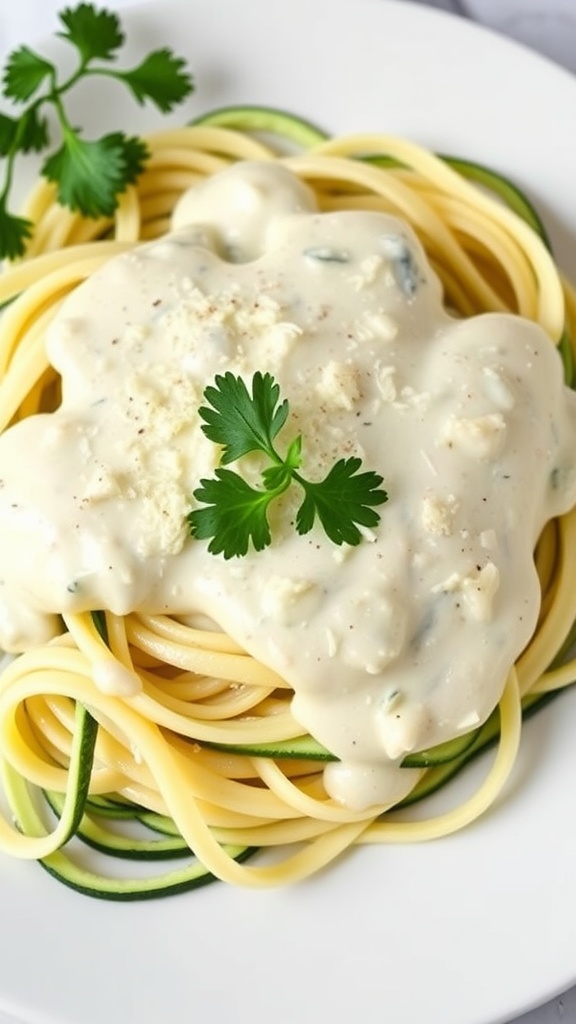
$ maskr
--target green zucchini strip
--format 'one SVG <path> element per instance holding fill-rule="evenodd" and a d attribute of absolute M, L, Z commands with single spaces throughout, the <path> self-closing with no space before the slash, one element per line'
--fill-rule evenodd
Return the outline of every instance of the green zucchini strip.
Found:
<path fill-rule="evenodd" d="M 190 855 L 189 848 L 181 836 L 174 835 L 153 839 L 140 838 L 119 834 L 93 820 L 90 814 L 84 814 L 76 832 L 77 838 L 96 850 L 109 855 L 134 860 L 158 860 Z M 44 795 L 53 812 L 59 816 L 62 811 L 64 800 L 62 795 L 53 791 L 45 791 Z M 139 821 L 132 810 L 132 819 Z"/>
<path fill-rule="evenodd" d="M 263 132 L 278 135 L 296 145 L 307 148 L 327 140 L 328 135 L 311 122 L 282 110 L 265 106 L 245 105 L 243 106 L 227 106 L 209 112 L 188 123 L 192 126 L 211 126 L 246 132 Z"/>
<path fill-rule="evenodd" d="M 68 784 L 57 829 L 59 847 L 65 845 L 75 834 L 82 819 L 89 790 L 98 725 L 85 706 L 77 701 L 75 713 L 75 724 L 68 773 Z M 3 765 L 3 784 L 9 804 L 23 834 L 33 837 L 46 835 L 47 831 L 43 821 L 37 815 L 30 790 L 26 782 L 6 761 Z"/>
<path fill-rule="evenodd" d="M 40 862 L 45 870 L 59 881 L 76 891 L 94 898 L 112 901 L 129 901 L 153 899 L 185 892 L 219 880 L 198 861 L 153 877 L 145 878 L 112 878 L 90 872 L 77 864 L 58 850 Z M 246 860 L 259 850 L 254 847 L 224 845 L 223 848 L 227 854 L 239 863 Z"/>

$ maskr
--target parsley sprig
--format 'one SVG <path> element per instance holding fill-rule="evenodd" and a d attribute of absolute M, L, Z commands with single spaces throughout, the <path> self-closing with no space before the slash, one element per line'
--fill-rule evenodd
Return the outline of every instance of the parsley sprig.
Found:
<path fill-rule="evenodd" d="M 64 96 L 80 81 L 95 76 L 111 78 L 126 86 L 138 103 L 152 102 L 162 113 L 168 112 L 185 99 L 194 88 L 184 60 L 165 48 L 153 51 L 134 67 L 122 70 L 114 65 L 125 38 L 117 15 L 87 2 L 59 13 L 62 30 L 56 34 L 76 50 L 77 63 L 73 72 L 60 81 L 56 65 L 24 44 L 9 55 L 2 77 L 2 95 L 23 110 L 16 117 L 0 112 L 0 157 L 5 157 L 4 179 L 0 186 L 0 257 L 14 258 L 23 254 L 33 230 L 32 222 L 9 211 L 9 199 L 18 154 L 44 151 L 50 144 L 50 127 L 44 111 L 51 106 L 61 133 L 61 145 L 44 160 L 40 173 L 56 185 L 58 202 L 88 217 L 110 216 L 116 208 L 119 195 L 139 177 L 148 156 L 147 147 L 141 139 L 118 131 L 107 134 L 96 140 L 85 139 L 69 119 L 63 101 Z"/>
<path fill-rule="evenodd" d="M 363 537 L 357 525 L 374 528 L 381 518 L 373 507 L 387 502 L 387 493 L 380 488 L 383 478 L 373 471 L 359 472 L 362 459 L 355 457 L 338 460 L 323 479 L 317 482 L 308 481 L 298 471 L 302 461 L 302 439 L 299 434 L 291 441 L 283 457 L 273 443 L 288 417 L 290 403 L 285 399 L 280 403 L 280 389 L 271 374 L 258 372 L 253 375 L 251 395 L 242 378 L 229 372 L 215 377 L 215 384 L 205 388 L 204 397 L 208 405 L 199 409 L 203 432 L 211 441 L 223 446 L 219 465 L 212 479 L 202 479 L 193 496 L 206 507 L 195 509 L 187 516 L 191 534 L 198 539 L 210 539 L 209 551 L 214 554 L 222 553 L 225 559 L 245 555 L 251 543 L 258 552 L 272 543 L 268 513 L 271 504 L 295 482 L 303 489 L 304 497 L 296 515 L 296 531 L 303 536 L 311 530 L 317 517 L 328 537 L 336 544 L 358 545 Z M 239 473 L 222 467 L 251 452 L 262 452 L 271 463 L 261 473 L 261 488 L 252 487 Z"/>

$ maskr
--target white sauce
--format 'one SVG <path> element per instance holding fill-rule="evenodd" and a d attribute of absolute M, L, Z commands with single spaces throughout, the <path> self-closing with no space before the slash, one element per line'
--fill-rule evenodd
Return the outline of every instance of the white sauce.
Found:
<path fill-rule="evenodd" d="M 42 641 L 55 633 L 57 612 L 107 607 L 116 612 L 206 614 L 295 687 L 294 713 L 304 727 L 341 758 L 324 773 L 329 793 L 355 808 L 397 800 L 413 786 L 413 772 L 397 767 L 406 753 L 445 741 L 484 720 L 500 697 L 507 671 L 534 631 L 541 596 L 531 553 L 545 521 L 576 501 L 576 396 L 563 386 L 560 358 L 540 328 L 511 316 L 491 314 L 464 321 L 452 319 L 442 309 L 440 286 L 411 230 L 393 218 L 368 212 L 319 214 L 306 187 L 277 165 L 242 163 L 186 195 L 174 215 L 174 234 L 112 261 L 69 296 L 47 336 L 48 356 L 63 377 L 63 402 L 56 414 L 27 418 L 0 437 L 0 644 L 13 652 Z M 291 524 L 301 496 L 296 486 L 272 509 L 272 546 L 227 562 L 187 535 L 185 521 L 198 480 L 213 473 L 219 452 L 202 434 L 197 412 L 205 385 L 227 369 L 250 379 L 257 369 L 275 374 L 292 411 L 279 443 L 303 433 L 305 476 L 320 479 L 338 458 L 356 455 L 383 477 L 390 496 L 379 525 L 355 548 L 336 548 L 318 527 L 303 538 Z M 129 695 L 132 683 L 102 664 L 96 682 Z M 260 463 L 250 456 L 235 468 L 257 481 Z"/>

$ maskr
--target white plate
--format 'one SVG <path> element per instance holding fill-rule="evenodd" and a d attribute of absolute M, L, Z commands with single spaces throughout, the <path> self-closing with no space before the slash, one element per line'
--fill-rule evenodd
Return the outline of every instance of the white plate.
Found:
<path fill-rule="evenodd" d="M 499 1024 L 576 982 L 576 830 L 574 826 L 576 693 L 562 698 L 528 726 L 520 760 L 505 798 L 488 816 L 462 834 L 422 846 L 357 850 L 319 877 L 284 891 L 252 892 L 216 885 L 185 896 L 147 903 L 112 904 L 89 900 L 57 885 L 35 864 L 0 860 L 0 1005 L 31 1021 L 64 1024 L 154 1024 L 166 1020 L 244 1021 L 256 1024 L 317 1020 L 404 1024 Z M 576 79 L 529 52 L 464 21 L 405 2 L 375 0 L 160 0 L 123 15 L 136 55 L 165 42 L 188 56 L 199 86 L 188 113 L 228 103 L 265 103 L 290 108 L 338 132 L 375 129 L 409 136 L 439 150 L 477 158 L 512 176 L 538 201 L 564 266 L 576 268 L 576 204 L 574 200 Z M 78 100 L 77 120 L 102 128 L 156 126 L 158 117 L 119 103 L 116 89 L 113 103 L 96 112 L 88 90 Z"/>

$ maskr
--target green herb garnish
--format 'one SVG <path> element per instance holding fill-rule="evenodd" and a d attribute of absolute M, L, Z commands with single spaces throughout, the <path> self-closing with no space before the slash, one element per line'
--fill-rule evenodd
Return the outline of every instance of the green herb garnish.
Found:
<path fill-rule="evenodd" d="M 209 405 L 199 409 L 204 434 L 215 443 L 223 446 L 220 464 L 228 464 L 251 452 L 261 452 L 271 461 L 261 474 L 261 488 L 254 488 L 237 472 L 223 468 L 216 468 L 214 478 L 201 480 L 193 496 L 207 507 L 194 509 L 188 517 L 191 535 L 199 539 L 210 539 L 209 551 L 214 554 L 222 553 L 225 559 L 246 555 L 250 544 L 258 551 L 272 543 L 267 511 L 272 503 L 295 482 L 304 490 L 304 498 L 297 512 L 295 526 L 301 536 L 311 530 L 317 516 L 327 536 L 336 544 L 358 545 L 363 537 L 357 525 L 375 527 L 381 518 L 372 507 L 386 502 L 388 495 L 380 486 L 384 479 L 375 472 L 359 472 L 362 459 L 355 457 L 338 460 L 322 481 L 311 482 L 297 472 L 302 462 L 302 439 L 299 434 L 289 445 L 283 458 L 272 443 L 287 420 L 289 405 L 285 398 L 279 405 L 280 389 L 271 374 L 254 373 L 251 395 L 242 378 L 228 372 L 215 378 L 215 385 L 205 388 L 204 397 Z"/>
<path fill-rule="evenodd" d="M 16 105 L 26 105 L 18 117 L 0 113 L 0 157 L 6 157 L 3 181 L 0 185 L 0 257 L 14 258 L 23 255 L 34 226 L 31 222 L 10 212 L 8 206 L 17 154 L 44 151 L 50 144 L 50 132 L 44 109 L 51 106 L 61 132 L 61 145 L 47 157 L 40 173 L 55 185 L 59 203 L 88 217 L 111 216 L 116 208 L 120 194 L 137 179 L 148 156 L 147 146 L 140 138 L 128 136 L 122 132 L 113 132 L 95 140 L 86 140 L 70 121 L 63 104 L 63 98 L 79 81 L 95 76 L 112 78 L 125 85 L 140 104 L 150 100 L 161 112 L 167 112 L 185 99 L 193 89 L 193 82 L 185 67 L 185 61 L 166 48 L 153 51 L 136 67 L 124 70 L 113 66 L 125 38 L 117 14 L 83 3 L 58 14 L 63 30 L 56 34 L 76 49 L 77 67 L 61 81 L 55 64 L 23 45 L 10 54 L 2 77 L 2 95 Z"/>

